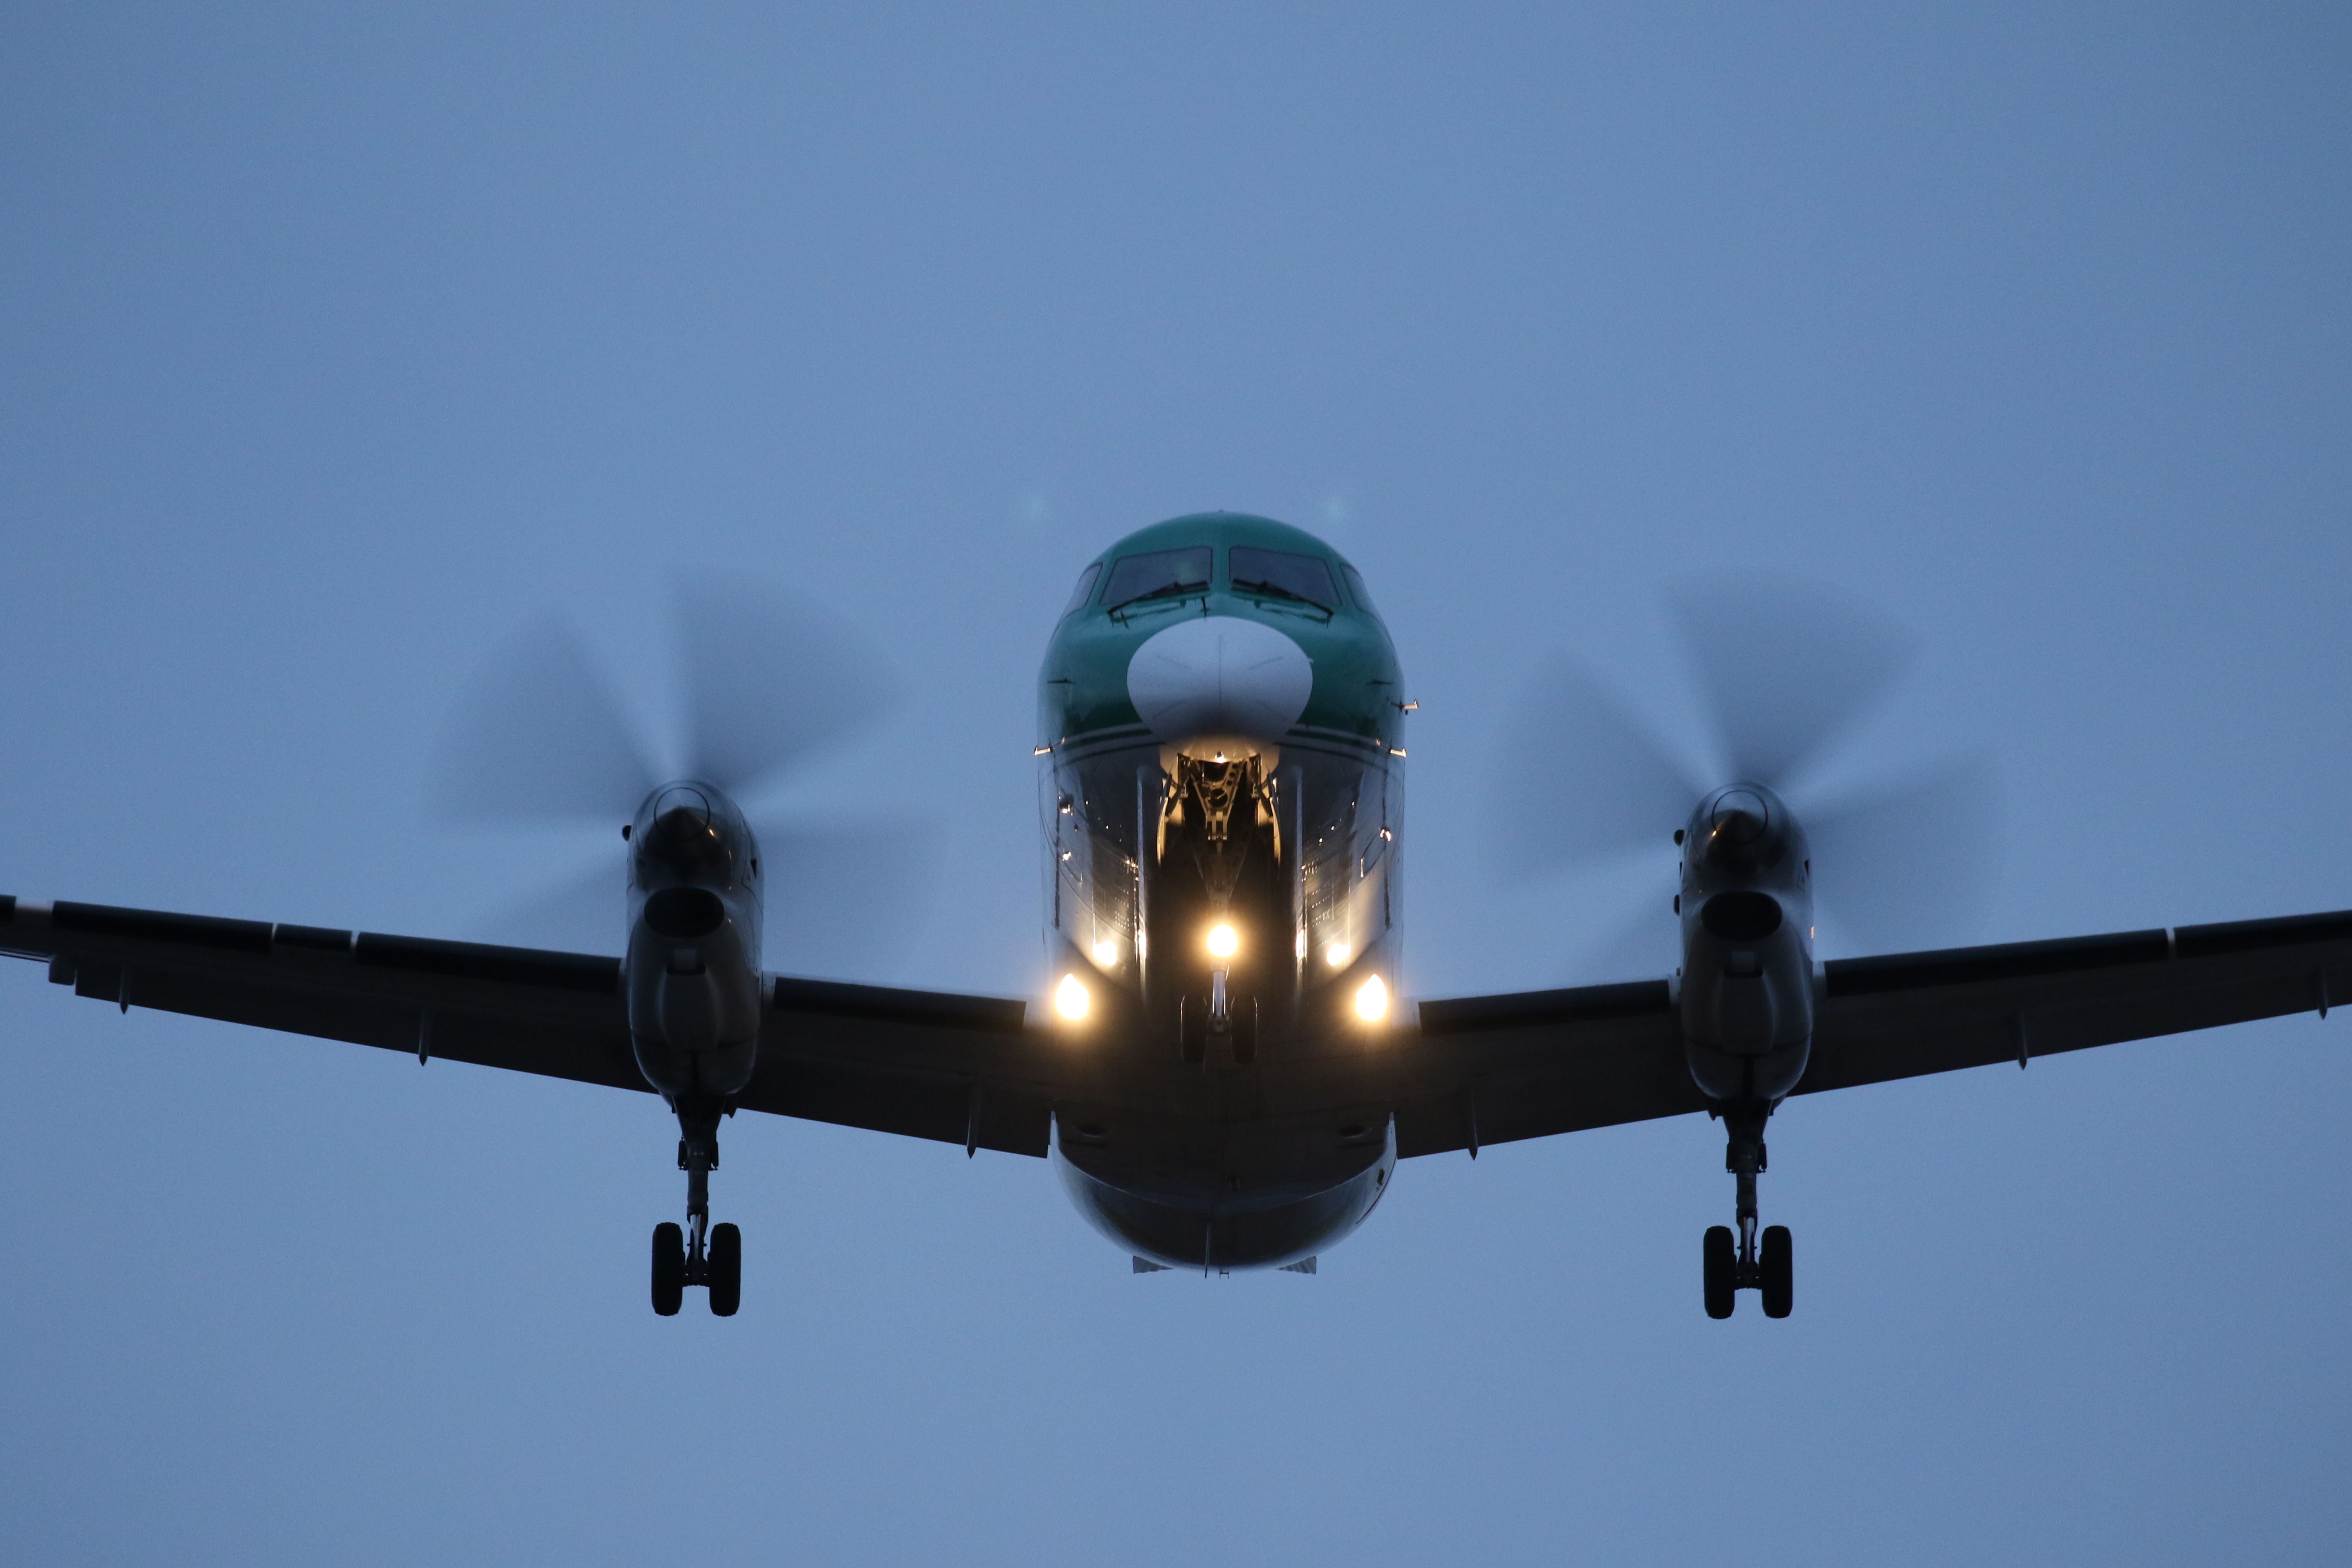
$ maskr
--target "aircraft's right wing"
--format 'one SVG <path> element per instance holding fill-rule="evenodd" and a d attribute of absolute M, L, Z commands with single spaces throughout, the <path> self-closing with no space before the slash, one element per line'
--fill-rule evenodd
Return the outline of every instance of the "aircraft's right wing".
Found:
<path fill-rule="evenodd" d="M 47 963 L 49 980 L 128 1012 L 135 1005 L 414 1054 L 644 1092 L 648 1089 L 631 1051 L 619 959 L 62 901 L 51 905 L 0 895 L 0 953 Z M 771 976 L 763 979 L 761 1050 L 743 1108 L 1042 1156 L 1051 1103 L 1092 1082 L 1045 1031 L 1028 1028 L 1023 1002 Z"/>
<path fill-rule="evenodd" d="M 740 1102 L 743 1108 L 981 1148 L 1040 1156 L 1047 1152 L 1051 1108 L 1078 1079 L 1068 1054 L 1045 1030 L 1030 1028 L 1023 1001 L 782 977 L 769 982 L 757 1069 Z"/>

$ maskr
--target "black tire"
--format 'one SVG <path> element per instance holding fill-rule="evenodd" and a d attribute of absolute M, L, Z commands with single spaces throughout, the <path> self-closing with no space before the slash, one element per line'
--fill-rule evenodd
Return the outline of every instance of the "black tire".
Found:
<path fill-rule="evenodd" d="M 681 1308 L 684 1283 L 685 1265 L 683 1231 L 677 1224 L 665 1222 L 655 1228 L 652 1242 L 651 1299 L 655 1312 L 664 1317 L 676 1315 Z"/>
<path fill-rule="evenodd" d="M 741 1241 L 739 1227 L 730 1222 L 715 1225 L 709 1234 L 708 1254 L 709 1307 L 714 1315 L 728 1317 L 734 1315 L 740 1307 L 741 1278 Z"/>
<path fill-rule="evenodd" d="M 1792 1254 L 1790 1233 L 1786 1226 L 1767 1226 L 1762 1233 L 1759 1261 L 1763 1310 L 1768 1318 L 1783 1319 L 1790 1315 L 1793 1299 Z"/>
<path fill-rule="evenodd" d="M 1254 1062 L 1257 1041 L 1259 1015 L 1256 1000 L 1252 997 L 1239 999 L 1234 1004 L 1232 1020 L 1232 1042 L 1234 1059 L 1238 1065 Z"/>
<path fill-rule="evenodd" d="M 1703 1244 L 1705 1307 L 1708 1317 L 1718 1320 L 1732 1317 L 1736 1302 L 1737 1258 L 1732 1229 L 1719 1226 L 1707 1228 Z"/>
<path fill-rule="evenodd" d="M 1195 997 L 1184 996 L 1180 999 L 1180 1042 L 1182 1060 L 1189 1065 L 1201 1065 L 1205 1059 L 1208 1027 L 1206 1005 Z"/>

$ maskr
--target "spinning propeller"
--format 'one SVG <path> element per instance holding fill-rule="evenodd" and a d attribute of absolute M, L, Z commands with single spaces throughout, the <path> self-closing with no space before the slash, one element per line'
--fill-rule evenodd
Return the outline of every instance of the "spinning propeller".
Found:
<path fill-rule="evenodd" d="M 797 773 L 892 707 L 897 693 L 881 656 L 845 624 L 773 592 L 743 584 L 680 580 L 672 600 L 679 653 L 675 769 L 660 769 L 620 694 L 564 618 L 552 615 L 530 626 L 498 650 L 463 693 L 436 748 L 429 793 L 434 814 L 451 822 L 507 826 L 572 826 L 597 834 L 598 863 L 511 911 L 498 924 L 501 938 L 595 952 L 618 952 L 625 938 L 625 858 L 617 830 L 656 787 L 676 779 L 712 784 L 741 805 L 787 787 Z M 919 920 L 928 892 L 923 834 L 889 820 L 819 820 L 803 814 L 747 808 L 760 843 L 767 897 L 766 938 L 771 962 L 806 973 L 864 971 Z"/>
<path fill-rule="evenodd" d="M 1921 765 L 1861 795 L 1818 795 L 1819 766 L 1897 682 L 1915 658 L 1915 640 L 1853 601 L 1816 585 L 1742 578 L 1693 581 L 1670 595 L 1675 621 L 1699 680 L 1718 754 L 1712 772 L 1693 768 L 1647 720 L 1616 700 L 1581 666 L 1561 661 L 1533 683 L 1514 713 L 1496 772 L 1498 847 L 1514 868 L 1561 872 L 1640 848 L 1661 849 L 1706 794 L 1736 782 L 1763 784 L 1788 800 L 1809 837 L 1817 901 L 1843 935 L 1866 951 L 1902 951 L 1965 941 L 1978 923 L 1997 868 L 1997 787 L 1990 763 L 1979 756 Z"/>

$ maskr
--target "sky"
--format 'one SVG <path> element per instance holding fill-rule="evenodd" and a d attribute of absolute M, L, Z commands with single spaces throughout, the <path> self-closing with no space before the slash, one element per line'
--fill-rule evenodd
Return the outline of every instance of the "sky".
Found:
<path fill-rule="evenodd" d="M 1702 733 L 1667 605 L 1692 572 L 1793 576 L 1871 605 L 1916 638 L 1917 665 L 1831 767 L 1852 789 L 1961 753 L 1994 759 L 2004 802 L 1979 941 L 2020 940 L 2352 906 L 2347 673 L 2352 653 L 2352 20 L 2338 5 L 131 6 L 11 3 L 0 28 L 0 891 L 415 934 L 468 937 L 620 847 L 597 835 L 458 829 L 425 810 L 434 751 L 468 679 L 538 617 L 570 616 L 656 735 L 674 714 L 665 584 L 696 572 L 814 601 L 884 652 L 903 700 L 770 803 L 920 860 L 919 893 L 799 910 L 796 971 L 1015 996 L 1043 979 L 1032 730 L 1037 659 L 1077 570 L 1118 534 L 1181 511 L 1245 509 L 1316 530 L 1360 565 L 1391 624 L 1412 689 L 1406 987 L 1431 997 L 1605 980 L 1631 909 L 1666 922 L 1670 858 L 1533 880 L 1496 874 L 1494 758 L 1537 669 L 1577 658 L 1687 743 Z M 2333 1563 L 2352 1520 L 2343 1149 L 2352 1021 L 2300 1017 L 1805 1100 L 1774 1120 L 1764 1214 L 1796 1235 L 1796 1316 L 1703 1317 L 1699 1234 L 1731 1212 L 1717 1129 L 1682 1119 L 1415 1162 L 1317 1277 L 1137 1275 L 1068 1209 L 1044 1163 L 767 1118 L 730 1122 L 714 1203 L 747 1237 L 743 1313 L 656 1320 L 645 1303 L 646 1235 L 681 1208 L 672 1123 L 649 1099 L 77 1001 L 12 963 L 0 991 L 0 1555 L 17 1562 L 1333 1563 Z"/>

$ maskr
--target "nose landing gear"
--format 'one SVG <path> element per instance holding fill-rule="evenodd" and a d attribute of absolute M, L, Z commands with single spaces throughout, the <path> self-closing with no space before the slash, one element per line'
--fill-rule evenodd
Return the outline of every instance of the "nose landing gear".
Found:
<path fill-rule="evenodd" d="M 1229 996 L 1226 984 L 1228 971 L 1221 969 L 1212 972 L 1213 987 L 1207 999 L 1192 994 L 1179 999 L 1179 1032 L 1181 1058 L 1187 1065 L 1201 1066 L 1206 1062 L 1212 1039 L 1224 1041 L 1235 1064 L 1245 1066 L 1255 1061 L 1258 1034 L 1259 1008 L 1255 996 Z"/>
<path fill-rule="evenodd" d="M 652 1304 L 657 1315 L 673 1316 L 679 1311 L 685 1286 L 705 1285 L 713 1315 L 732 1317 L 740 1306 L 741 1244 L 739 1227 L 730 1223 L 709 1224 L 709 1173 L 718 1166 L 717 1115 L 692 1115 L 682 1110 L 678 1165 L 688 1173 L 688 1228 L 667 1221 L 656 1227 L 653 1238 L 651 1289 Z"/>
<path fill-rule="evenodd" d="M 1741 1107 L 1723 1113 L 1727 1133 L 1727 1169 L 1737 1177 L 1736 1216 L 1738 1227 L 1736 1240 L 1732 1227 L 1716 1226 L 1706 1231 L 1703 1247 L 1705 1307 L 1710 1319 L 1727 1319 L 1733 1315 L 1738 1289 L 1758 1289 L 1766 1316 L 1778 1320 L 1790 1315 L 1793 1302 L 1791 1233 L 1783 1226 L 1758 1228 L 1757 1178 L 1768 1166 L 1762 1131 L 1771 1108 Z"/>

